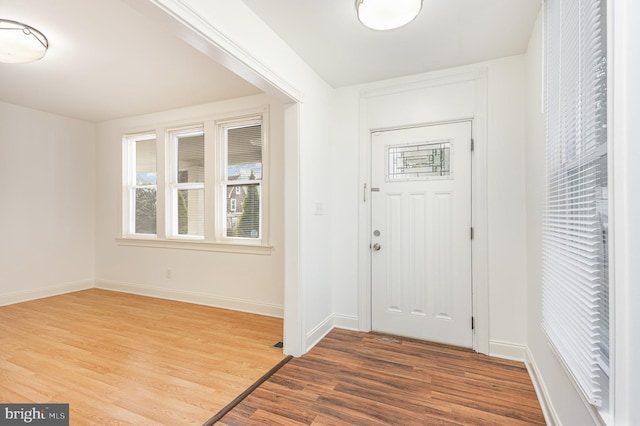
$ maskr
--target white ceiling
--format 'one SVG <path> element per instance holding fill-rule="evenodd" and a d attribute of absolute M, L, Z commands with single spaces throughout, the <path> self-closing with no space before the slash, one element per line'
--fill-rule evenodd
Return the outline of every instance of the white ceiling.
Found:
<path fill-rule="evenodd" d="M 356 17 L 355 0 L 242 0 L 333 87 L 339 87 L 454 67 L 517 54 L 524 53 L 540 6 L 540 0 L 423 0 L 422 10 L 415 20 L 400 29 L 378 32 L 369 29 L 360 24 Z"/>
<path fill-rule="evenodd" d="M 0 0 L 0 17 L 26 23 L 43 32 L 49 40 L 50 48 L 42 61 L 24 64 L 0 64 L 0 100 L 6 102 L 94 122 L 251 95 L 261 91 L 228 71 L 208 57 L 174 36 L 171 30 L 153 22 L 121 0 Z"/>
<path fill-rule="evenodd" d="M 141 13 L 129 5 L 143 0 L 0 0 L 0 17 L 23 22 L 40 30 L 49 38 L 50 48 L 42 61 L 26 64 L 0 64 L 0 101 L 95 122 L 261 93 L 259 89 L 233 74 L 174 35 L 175 31 Z M 337 87 L 414 74 L 523 53 L 539 8 L 540 0 L 425 0 L 421 14 L 409 26 L 386 32 L 375 32 L 365 28 L 357 21 L 354 0 L 242 0 L 332 86 Z"/>

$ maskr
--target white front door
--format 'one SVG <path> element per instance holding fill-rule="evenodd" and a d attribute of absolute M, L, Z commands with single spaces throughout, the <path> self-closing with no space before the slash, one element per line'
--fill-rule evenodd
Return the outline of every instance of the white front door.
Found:
<path fill-rule="evenodd" d="M 473 347 L 472 318 L 471 240 L 471 122 L 452 123 L 377 132 L 371 134 L 372 154 L 371 206 L 372 330 L 380 332 L 466 347 Z"/>

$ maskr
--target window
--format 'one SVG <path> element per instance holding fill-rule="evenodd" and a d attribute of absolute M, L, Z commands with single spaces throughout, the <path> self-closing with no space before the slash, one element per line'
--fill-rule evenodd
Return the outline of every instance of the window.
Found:
<path fill-rule="evenodd" d="M 225 193 L 235 192 L 239 198 L 234 198 L 231 209 L 227 212 L 225 235 L 230 238 L 245 238 L 256 239 L 261 238 L 262 206 L 261 200 L 262 194 L 262 126 L 260 122 L 249 121 L 244 122 L 224 124 L 221 128 L 225 152 L 224 177 Z M 236 203 L 240 203 L 242 209 L 237 209 Z"/>
<path fill-rule="evenodd" d="M 126 154 L 130 160 L 128 166 L 125 170 L 126 179 L 125 212 L 128 217 L 125 221 L 127 225 L 126 232 L 130 234 L 145 235 L 156 235 L 156 206 L 157 184 L 156 159 L 156 134 L 133 135 L 125 139 L 125 146 Z"/>
<path fill-rule="evenodd" d="M 204 203 L 205 199 L 204 176 L 205 161 L 204 150 L 204 132 L 202 127 L 188 129 L 170 132 L 170 155 L 171 167 L 169 184 L 170 200 L 170 215 L 171 223 L 168 234 L 172 237 L 181 237 L 204 238 Z"/>
<path fill-rule="evenodd" d="M 128 135 L 124 137 L 124 168 L 123 238 L 120 243 L 133 244 L 142 238 L 146 241 L 138 244 L 153 245 L 152 239 L 166 245 L 193 242 L 216 244 L 225 243 L 224 248 L 200 245 L 199 249 L 221 250 L 230 245 L 263 246 L 266 232 L 264 211 L 267 191 L 265 177 L 265 154 L 264 119 L 266 112 L 258 114 L 237 119 L 212 120 L 189 126 L 161 129 L 141 135 Z M 164 159 L 156 164 L 156 157 Z"/>
<path fill-rule="evenodd" d="M 547 128 L 547 192 L 543 234 L 543 327 L 554 349 L 589 402 L 605 413 L 608 405 L 609 361 L 608 190 L 607 149 L 607 77 L 606 2 L 602 0 L 546 0 L 546 96 Z"/>

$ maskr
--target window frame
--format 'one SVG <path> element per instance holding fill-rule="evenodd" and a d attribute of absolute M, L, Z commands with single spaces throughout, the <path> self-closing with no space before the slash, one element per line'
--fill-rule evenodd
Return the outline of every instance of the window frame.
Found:
<path fill-rule="evenodd" d="M 217 147 L 219 152 L 217 164 L 218 168 L 216 189 L 218 193 L 222 195 L 224 199 L 216 198 L 225 207 L 219 211 L 224 212 L 225 217 L 220 220 L 216 221 L 216 234 L 219 235 L 219 241 L 226 243 L 247 244 L 252 245 L 257 244 L 261 244 L 263 239 L 268 238 L 268 230 L 265 225 L 268 202 L 268 184 L 266 184 L 268 167 L 267 162 L 267 134 L 265 122 L 263 115 L 251 115 L 247 116 L 217 121 L 216 124 Z M 261 151 L 262 173 L 261 179 L 247 180 L 237 182 L 228 180 L 227 172 L 228 152 L 228 145 L 225 132 L 229 129 L 233 129 L 258 125 L 258 123 L 261 127 L 262 141 Z M 260 186 L 260 227 L 261 231 L 258 238 L 234 237 L 228 237 L 226 226 L 227 202 L 227 187 L 230 185 L 234 186 L 253 185 L 254 183 Z"/>
<path fill-rule="evenodd" d="M 150 247 L 206 251 L 270 255 L 273 247 L 270 243 L 269 230 L 270 226 L 269 215 L 269 110 L 268 105 L 234 113 L 224 114 L 214 114 L 198 119 L 187 119 L 172 123 L 163 122 L 156 125 L 154 131 L 126 131 L 122 133 L 123 147 L 122 165 L 123 175 L 121 218 L 121 235 L 115 238 L 117 244 L 125 246 Z M 226 158 L 221 135 L 221 129 L 223 125 L 247 123 L 246 122 L 260 123 L 262 128 L 261 224 L 262 232 L 260 238 L 228 238 L 224 233 L 227 210 L 225 188 L 221 180 L 225 171 Z M 176 237 L 173 231 L 178 228 L 168 223 L 172 220 L 171 192 L 171 159 L 177 159 L 177 144 L 171 142 L 171 132 L 199 128 L 203 128 L 205 145 L 204 174 L 204 237 L 181 236 Z M 156 171 L 157 175 L 156 194 L 157 198 L 156 225 L 157 234 L 153 235 L 130 233 L 129 217 L 132 212 L 131 203 L 127 200 L 128 180 L 131 174 L 132 158 L 130 154 L 129 141 L 139 136 L 152 134 L 156 136 Z"/>
<path fill-rule="evenodd" d="M 183 137 L 194 136 L 200 134 L 204 137 L 205 133 L 204 122 L 196 125 L 167 129 L 166 134 L 167 145 L 165 151 L 167 164 L 165 176 L 166 182 L 165 188 L 166 210 L 166 216 L 165 231 L 168 239 L 183 240 L 205 240 L 207 216 L 206 207 L 207 192 L 204 178 L 201 182 L 189 182 L 179 183 L 179 166 L 178 162 L 179 158 L 179 139 Z M 204 214 L 203 234 L 199 235 L 179 234 L 179 221 L 178 192 L 182 190 L 192 190 L 190 189 L 203 190 Z M 204 174 L 206 175 L 207 162 L 206 145 L 205 141 L 203 164 Z"/>
<path fill-rule="evenodd" d="M 123 204 L 122 213 L 122 230 L 123 234 L 130 238 L 147 239 L 153 239 L 157 238 L 158 227 L 157 226 L 158 204 L 158 155 L 157 144 L 158 140 L 157 133 L 153 131 L 146 131 L 125 135 L 123 138 L 123 157 L 124 161 L 123 186 L 122 200 Z M 135 218 L 136 212 L 136 189 L 153 188 L 156 192 L 156 234 L 135 233 L 136 222 Z M 137 155 L 136 144 L 139 142 L 155 140 L 156 144 L 156 185 L 137 185 Z"/>

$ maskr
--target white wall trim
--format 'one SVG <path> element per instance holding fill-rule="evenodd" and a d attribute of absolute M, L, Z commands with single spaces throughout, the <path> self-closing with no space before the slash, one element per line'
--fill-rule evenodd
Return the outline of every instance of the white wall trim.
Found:
<path fill-rule="evenodd" d="M 337 314 L 334 313 L 326 318 L 317 326 L 306 335 L 306 352 L 310 350 L 317 344 L 329 333 L 335 328 L 337 328 L 354 331 L 358 331 L 358 317 L 356 316 Z"/>
<path fill-rule="evenodd" d="M 279 305 L 263 303 L 241 299 L 215 296 L 194 292 L 180 291 L 169 289 L 150 286 L 112 281 L 101 281 L 95 281 L 95 288 L 115 291 L 176 301 L 196 304 L 237 311 L 280 318 L 283 318 L 283 306 Z"/>
<path fill-rule="evenodd" d="M 273 250 L 273 245 L 243 244 L 212 242 L 196 240 L 156 239 L 128 237 L 115 237 L 116 244 L 123 246 L 127 246 L 184 250 L 206 251 L 217 252 L 246 254 L 263 255 L 271 255 Z M 265 205 L 262 210 L 268 210 Z M 268 223 L 266 219 L 264 223 Z"/>
<path fill-rule="evenodd" d="M 366 126 L 368 114 L 368 92 L 361 94 L 360 100 L 359 135 L 360 142 L 359 147 L 360 166 L 359 175 L 359 188 L 363 188 L 364 194 L 363 199 L 359 201 L 358 222 L 358 331 L 370 332 L 372 328 L 371 297 L 371 269 L 370 250 L 367 246 L 370 239 L 371 219 L 370 215 L 371 209 L 369 201 L 371 193 L 366 190 L 370 187 L 371 165 L 371 150 L 369 141 L 370 129 Z"/>
<path fill-rule="evenodd" d="M 640 72 L 640 29 L 636 21 L 640 13 L 640 3 L 636 0 L 619 0 L 608 2 L 609 56 L 611 111 L 609 127 L 612 131 L 613 193 L 613 206 L 609 216 L 613 215 L 612 245 L 614 254 L 610 262 L 613 275 L 610 285 L 610 300 L 612 304 L 611 334 L 612 360 L 612 407 L 615 425 L 640 425 L 640 410 L 638 406 L 638 396 L 640 392 L 640 366 L 637 361 L 640 356 L 640 311 L 637 304 L 640 299 L 640 239 L 640 227 L 638 220 L 640 213 L 640 170 L 637 165 L 640 160 L 640 148 L 637 142 L 640 137 L 640 129 L 636 120 L 640 112 L 640 83 L 637 77 Z"/>
<path fill-rule="evenodd" d="M 539 401 L 547 425 L 552 426 L 561 425 L 558 415 L 555 410 L 552 403 L 546 387 L 533 356 L 528 347 L 525 347 L 525 355 L 526 357 L 525 364 Z"/>
<path fill-rule="evenodd" d="M 305 340 L 304 289 L 301 278 L 300 257 L 300 241 L 301 237 L 300 224 L 300 126 L 300 105 L 296 103 L 285 104 L 284 111 L 284 191 L 286 195 L 284 201 L 284 311 L 283 350 L 285 354 L 300 357 L 305 351 Z"/>
<path fill-rule="evenodd" d="M 208 306 L 279 318 L 283 318 L 284 306 L 273 304 L 263 303 L 241 299 L 215 296 L 194 292 L 179 291 L 157 287 L 112 281 L 103 281 L 84 280 L 75 282 L 64 283 L 30 290 L 0 295 L 0 306 L 9 305 L 39 299 L 95 288 L 171 300 Z"/>
<path fill-rule="evenodd" d="M 516 361 L 525 362 L 527 356 L 526 354 L 527 350 L 526 346 L 509 342 L 494 340 L 489 340 L 489 355 L 495 357 Z"/>
<path fill-rule="evenodd" d="M 489 140 L 488 129 L 488 72 L 486 68 L 482 67 L 475 78 L 477 95 L 476 100 L 476 114 L 473 121 L 473 137 L 475 141 L 472 176 L 472 222 L 474 229 L 474 237 L 472 245 L 473 312 L 475 321 L 474 340 L 474 349 L 480 353 L 487 354 L 489 350 L 489 336 L 490 332 L 489 321 L 489 233 L 488 196 L 488 144 Z"/>
<path fill-rule="evenodd" d="M 482 66 L 468 66 L 433 72 L 379 82 L 371 84 L 379 86 L 362 90 L 359 98 L 364 99 L 405 92 L 418 90 L 426 88 L 440 86 L 485 78 L 487 74 L 486 68 Z"/>
<path fill-rule="evenodd" d="M 302 93 L 274 71 L 262 61 L 233 40 L 200 13 L 183 0 L 152 0 L 148 2 L 139 2 L 132 0 L 125 0 L 132 6 L 146 14 L 154 17 L 156 21 L 161 22 L 173 29 L 176 35 L 195 48 L 218 62 L 239 76 L 268 93 L 276 95 L 285 95 L 293 101 L 302 101 Z"/>
<path fill-rule="evenodd" d="M 334 322 L 334 327 L 354 331 L 358 331 L 359 320 L 357 316 L 337 314 L 333 314 Z"/>
<path fill-rule="evenodd" d="M 89 289 L 94 287 L 94 280 L 83 280 L 79 281 L 59 284 L 42 287 L 30 290 L 21 291 L 0 295 L 0 306 L 9 305 L 43 298 L 50 297 L 83 290 Z"/>
<path fill-rule="evenodd" d="M 473 168 L 472 221 L 475 233 L 472 249 L 473 313 L 475 319 L 474 350 L 485 354 L 489 354 L 489 279 L 488 256 L 488 146 L 488 126 L 487 121 L 488 101 L 487 66 L 477 65 L 436 72 L 407 78 L 376 83 L 360 92 L 359 145 L 360 156 L 359 187 L 361 191 L 365 184 L 370 188 L 371 158 L 368 123 L 369 111 L 369 100 L 382 96 L 433 87 L 465 82 L 475 82 L 476 98 L 475 113 L 473 117 L 451 117 L 448 121 L 464 119 L 472 119 L 472 134 L 476 143 L 473 159 Z M 371 331 L 371 272 L 369 243 L 370 221 L 370 204 L 368 196 L 366 201 L 360 199 L 358 217 L 358 331 Z"/>
<path fill-rule="evenodd" d="M 335 315 L 331 314 L 321 322 L 312 330 L 307 333 L 305 341 L 306 345 L 305 353 L 307 352 L 323 339 L 334 327 L 334 316 Z"/>

